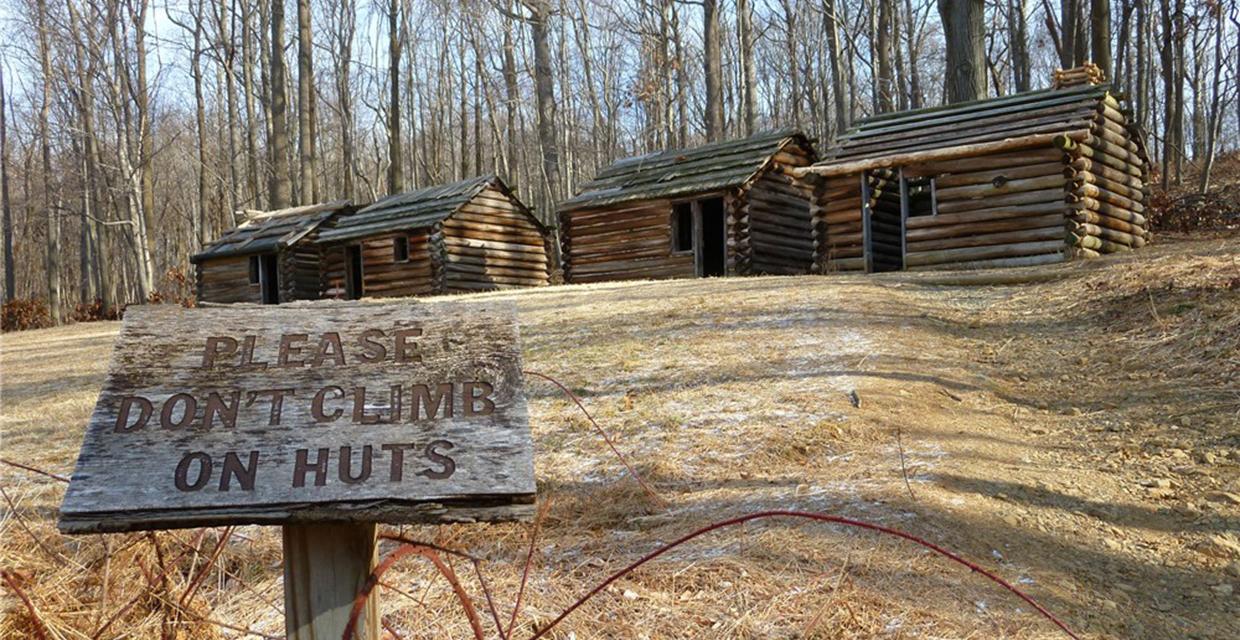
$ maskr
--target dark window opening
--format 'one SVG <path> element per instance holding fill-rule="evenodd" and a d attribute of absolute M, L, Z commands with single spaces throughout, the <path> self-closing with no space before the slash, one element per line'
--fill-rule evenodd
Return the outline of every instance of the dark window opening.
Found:
<path fill-rule="evenodd" d="M 363 293 L 362 253 L 360 245 L 353 245 L 345 248 L 346 298 L 351 300 L 360 299 Z"/>
<path fill-rule="evenodd" d="M 393 239 L 393 250 L 394 262 L 400 263 L 409 261 L 409 238 L 406 236 L 398 236 Z"/>
<path fill-rule="evenodd" d="M 693 250 L 693 237 L 692 208 L 690 203 L 680 203 L 673 206 L 672 225 L 673 252 L 689 252 Z"/>
<path fill-rule="evenodd" d="M 249 283 L 253 285 L 255 284 L 259 284 L 260 280 L 259 267 L 259 256 L 249 256 Z"/>
<path fill-rule="evenodd" d="M 700 274 L 704 277 L 722 276 L 726 274 L 726 236 L 724 207 L 722 198 L 712 198 L 699 201 L 701 212 L 701 251 L 700 255 L 701 265 Z"/>
<path fill-rule="evenodd" d="M 907 178 L 909 201 L 909 208 L 908 213 L 909 217 L 928 216 L 934 214 L 934 177 L 922 177 L 920 178 Z"/>
<path fill-rule="evenodd" d="M 278 259 L 278 254 L 266 254 L 261 256 L 259 267 L 261 284 L 262 304 L 279 304 Z"/>

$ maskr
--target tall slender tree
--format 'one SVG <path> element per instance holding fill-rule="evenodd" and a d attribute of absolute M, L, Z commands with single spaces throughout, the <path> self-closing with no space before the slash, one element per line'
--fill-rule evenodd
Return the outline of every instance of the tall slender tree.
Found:
<path fill-rule="evenodd" d="M 724 127 L 722 73 L 722 54 L 718 0 L 702 0 L 703 12 L 703 43 L 705 98 L 705 136 L 708 141 L 722 140 Z"/>
<path fill-rule="evenodd" d="M 292 204 L 291 184 L 288 159 L 289 148 L 286 115 L 287 108 L 286 85 L 286 68 L 284 58 L 284 8 L 282 0 L 273 0 L 270 5 L 271 25 L 270 39 L 271 127 L 269 143 L 269 152 L 272 168 L 269 189 L 270 206 L 274 209 L 286 208 Z"/>
<path fill-rule="evenodd" d="M 986 95 L 986 70 L 984 62 L 984 0 L 938 0 L 939 11 L 943 23 L 946 42 L 946 97 L 948 103 L 954 103 L 979 99 Z"/>

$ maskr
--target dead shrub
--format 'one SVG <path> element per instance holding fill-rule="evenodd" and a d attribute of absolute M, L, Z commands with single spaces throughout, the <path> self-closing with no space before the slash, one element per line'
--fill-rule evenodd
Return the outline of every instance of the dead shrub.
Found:
<path fill-rule="evenodd" d="M 23 299 L 19 298 L 4 302 L 0 319 L 0 327 L 4 332 L 44 328 L 52 326 L 52 321 L 46 301 L 36 298 Z"/>

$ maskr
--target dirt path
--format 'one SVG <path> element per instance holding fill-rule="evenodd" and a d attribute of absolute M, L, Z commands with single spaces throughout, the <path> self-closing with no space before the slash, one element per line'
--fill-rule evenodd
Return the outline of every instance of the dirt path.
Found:
<path fill-rule="evenodd" d="M 821 510 L 908 530 L 977 560 L 1036 597 L 1088 638 L 1232 638 L 1240 636 L 1236 583 L 1240 583 L 1240 434 L 1237 427 L 1240 312 L 1235 239 L 1162 245 L 1131 261 L 1119 260 L 1042 270 L 1041 283 L 963 287 L 936 276 L 765 278 L 566 287 L 494 295 L 519 303 L 527 368 L 555 376 L 577 392 L 667 504 L 647 498 L 572 405 L 545 383 L 530 381 L 541 499 L 550 505 L 534 558 L 522 628 L 547 621 L 604 576 L 662 543 L 710 521 L 765 509 Z M 811 637 L 1064 638 L 1010 593 L 905 543 L 835 526 L 774 521 L 725 531 L 670 553 L 585 606 L 564 624 L 562 637 L 730 638 Z M 4 337 L 3 456 L 68 473 L 104 367 L 109 339 L 98 325 Z M 35 535 L 88 568 L 85 573 L 39 558 L 28 535 L 13 517 L 0 521 L 0 563 L 31 574 L 31 591 L 48 618 L 68 629 L 83 626 L 75 610 L 95 611 L 102 558 L 100 542 L 59 538 L 49 528 L 60 491 L 58 484 L 5 468 L 0 473 Z M 198 596 L 211 618 L 279 634 L 278 534 L 247 526 L 222 556 L 232 570 Z M 464 637 L 468 633 L 449 592 L 423 567 L 410 562 L 388 576 L 387 583 L 418 600 L 384 592 L 384 616 L 407 637 Z M 518 526 L 462 526 L 405 531 L 486 557 L 504 615 L 516 589 L 528 529 Z M 158 636 L 158 616 L 139 607 L 131 622 L 140 635 Z M 18 605 L 10 597 L 0 636 L 24 628 Z"/>

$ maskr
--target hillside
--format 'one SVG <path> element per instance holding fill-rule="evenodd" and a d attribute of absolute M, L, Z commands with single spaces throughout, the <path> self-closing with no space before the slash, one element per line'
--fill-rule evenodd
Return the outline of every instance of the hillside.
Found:
<path fill-rule="evenodd" d="M 830 512 L 906 530 L 969 557 L 1025 590 L 1087 638 L 1235 638 L 1240 632 L 1240 345 L 1240 236 L 1187 239 L 1163 238 L 1143 252 L 1091 262 L 1003 272 L 727 279 L 555 287 L 477 296 L 516 300 L 521 311 L 525 366 L 570 385 L 665 503 L 647 497 L 570 401 L 541 379 L 529 379 L 540 500 L 547 505 L 521 618 L 522 639 L 612 572 L 684 533 L 713 521 L 768 508 Z M 556 638 L 814 637 L 1059 638 L 1061 633 L 1000 587 L 905 542 L 836 526 L 779 520 L 724 530 L 674 551 L 624 579 L 566 620 Z M 178 609 L 192 575 L 216 547 L 223 530 L 65 538 L 53 529 L 63 483 L 1 464 L 0 483 L 10 501 L 0 522 L 0 563 L 58 637 L 88 637 L 128 604 L 101 636 L 159 637 L 161 624 L 185 637 L 242 637 L 239 628 L 282 636 L 279 532 L 243 526 L 230 534 L 214 568 Z M 4 335 L 0 458 L 68 475 L 103 376 L 117 323 L 96 323 Z M 410 557 L 383 578 L 385 624 L 402 638 L 469 637 L 452 592 L 428 566 Z M 505 621 L 518 585 L 530 528 L 524 525 L 404 527 L 405 534 L 481 556 Z M 6 587 L 0 637 L 25 637 L 36 623 Z M 472 570 L 458 563 L 457 572 L 485 610 Z M 164 577 L 154 569 L 166 561 L 177 566 Z"/>

